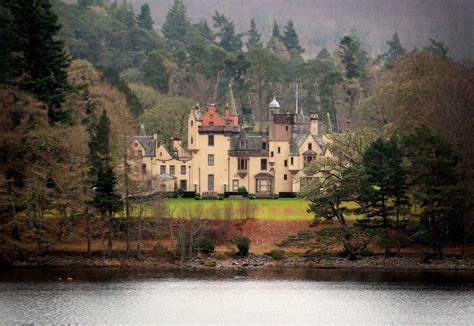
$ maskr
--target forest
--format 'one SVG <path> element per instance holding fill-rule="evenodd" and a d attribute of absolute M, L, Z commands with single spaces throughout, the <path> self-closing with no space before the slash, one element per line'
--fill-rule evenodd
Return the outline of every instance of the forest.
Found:
<path fill-rule="evenodd" d="M 474 239 L 473 189 L 474 183 L 474 66 L 471 58 L 457 60 L 442 41 L 430 38 L 418 47 L 407 49 L 395 29 L 381 54 L 372 57 L 362 41 L 360 32 L 355 29 L 335 40 L 337 49 L 323 48 L 308 59 L 293 20 L 273 21 L 270 36 L 264 39 L 254 19 L 249 20 L 246 32 L 238 32 L 233 18 L 215 10 L 210 21 L 205 18 L 193 23 L 182 0 L 174 0 L 161 26 L 153 21 L 150 6 L 145 2 L 137 12 L 128 1 L 82 0 L 69 4 L 58 0 L 17 1 L 1 0 L 0 5 L 0 197 L 0 243 L 5 261 L 49 250 L 61 242 L 87 240 L 87 255 L 92 256 L 92 240 L 101 238 L 100 252 L 109 257 L 121 254 L 141 256 L 140 242 L 164 232 L 172 238 L 173 254 L 182 260 L 191 258 L 195 250 L 204 252 L 227 239 L 227 231 L 213 237 L 201 212 L 186 212 L 176 218 L 161 199 L 152 204 L 156 212 L 168 212 L 158 220 L 143 219 L 143 201 L 129 202 L 125 136 L 137 134 L 141 123 L 149 133 L 157 130 L 160 142 L 167 143 L 176 131 L 185 136 L 188 110 L 197 103 L 202 107 L 214 102 L 220 110 L 225 105 L 227 88 L 231 84 L 244 128 L 249 133 L 265 132 L 267 127 L 267 104 L 275 95 L 284 109 L 294 110 L 295 88 L 299 86 L 299 102 L 305 114 L 315 113 L 324 118 L 333 158 L 314 162 L 307 172 L 320 177 L 300 195 L 307 199 L 316 224 L 330 227 L 289 237 L 280 247 L 306 247 L 312 253 L 339 246 L 347 257 L 354 260 L 367 253 L 367 246 L 377 244 L 389 258 L 394 243 L 399 257 L 402 246 L 422 246 L 430 259 L 442 259 L 444 246 L 454 244 L 462 247 L 461 257 Z M 241 236 L 233 239 L 240 252 L 248 253 L 248 238 Z M 121 251 L 112 246 L 116 240 L 126 240 L 126 248 Z M 348 222 L 347 214 L 357 214 L 364 217 L 356 222 Z M 358 203 L 350 209 L 344 206 L 345 202 Z"/>

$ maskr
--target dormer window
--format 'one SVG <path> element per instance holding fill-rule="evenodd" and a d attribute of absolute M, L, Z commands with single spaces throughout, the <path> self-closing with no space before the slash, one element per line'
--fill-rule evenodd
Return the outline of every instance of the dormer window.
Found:
<path fill-rule="evenodd" d="M 239 144 L 239 148 L 242 150 L 246 150 L 247 148 L 247 141 L 240 141 Z"/>
<path fill-rule="evenodd" d="M 191 127 L 193 126 L 193 121 L 192 119 L 190 123 Z"/>
<path fill-rule="evenodd" d="M 308 143 L 308 150 L 312 150 L 312 143 Z"/>
<path fill-rule="evenodd" d="M 267 144 L 264 140 L 262 143 L 261 149 L 263 150 L 267 150 Z"/>
<path fill-rule="evenodd" d="M 214 126 L 214 122 L 209 122 L 209 126 L 212 127 Z"/>

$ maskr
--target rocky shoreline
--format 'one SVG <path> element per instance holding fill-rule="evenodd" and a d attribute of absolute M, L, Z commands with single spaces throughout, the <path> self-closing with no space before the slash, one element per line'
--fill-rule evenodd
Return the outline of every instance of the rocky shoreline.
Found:
<path fill-rule="evenodd" d="M 375 256 L 362 258 L 356 261 L 340 258 L 307 259 L 299 256 L 292 256 L 279 260 L 275 260 L 271 257 L 266 255 L 252 255 L 242 258 L 198 257 L 186 262 L 172 261 L 152 257 L 140 259 L 132 258 L 93 258 L 73 256 L 46 256 L 31 257 L 26 260 L 9 262 L 8 266 L 13 267 L 90 267 L 105 268 L 109 267 L 138 268 L 148 268 L 179 269 L 183 268 L 192 269 L 236 269 L 247 268 L 251 269 L 266 268 L 293 268 L 302 269 L 306 268 L 325 269 L 337 269 L 410 270 L 474 270 L 474 259 L 470 258 L 465 259 L 451 258 L 446 258 L 442 260 L 431 260 L 427 262 L 423 261 L 423 257 L 384 258 Z"/>

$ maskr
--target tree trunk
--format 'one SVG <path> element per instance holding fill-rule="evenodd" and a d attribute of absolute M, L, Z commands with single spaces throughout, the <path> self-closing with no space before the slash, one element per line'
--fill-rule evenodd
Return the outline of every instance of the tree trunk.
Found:
<path fill-rule="evenodd" d="M 87 241 L 87 249 L 88 257 L 92 257 L 91 237 L 91 231 L 90 220 L 91 216 L 90 216 L 88 207 L 86 205 L 86 212 L 85 210 L 86 219 L 86 223 Z"/>
<path fill-rule="evenodd" d="M 401 245 L 400 232 L 400 227 L 399 214 L 399 210 L 397 205 L 396 212 L 396 222 L 397 224 L 396 228 L 397 242 L 397 258 L 400 258 Z"/>
<path fill-rule="evenodd" d="M 127 234 L 126 239 L 126 248 L 127 256 L 129 256 L 131 252 L 131 234 L 130 221 L 131 223 L 130 214 L 129 194 L 129 190 L 128 183 L 129 185 L 128 167 L 128 157 L 126 145 L 126 134 L 124 133 L 124 177 L 125 199 L 125 204 L 127 221 L 126 230 Z"/>
<path fill-rule="evenodd" d="M 137 245 L 136 254 L 139 259 L 141 256 L 141 251 L 142 233 L 142 206 L 140 202 L 140 207 L 138 219 L 137 241 Z"/>
<path fill-rule="evenodd" d="M 113 223 L 112 212 L 109 212 L 108 221 L 109 232 L 107 248 L 107 256 L 110 257 L 112 253 L 113 238 L 114 232 L 113 227 Z"/>

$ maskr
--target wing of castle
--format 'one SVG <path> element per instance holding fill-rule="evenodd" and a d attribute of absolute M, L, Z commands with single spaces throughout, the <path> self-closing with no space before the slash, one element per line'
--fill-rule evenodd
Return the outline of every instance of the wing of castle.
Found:
<path fill-rule="evenodd" d="M 161 143 L 157 133 L 148 136 L 142 127 L 139 136 L 128 137 L 129 159 L 132 170 L 132 180 L 148 193 L 175 191 L 179 189 L 210 195 L 227 192 L 237 192 L 242 186 L 258 197 L 266 197 L 283 192 L 291 192 L 298 193 L 314 177 L 305 174 L 305 166 L 322 157 L 329 157 L 331 153 L 326 149 L 323 132 L 324 125 L 314 113 L 307 117 L 301 111 L 292 113 L 281 108 L 275 97 L 268 106 L 268 131 L 252 134 L 245 132 L 239 122 L 239 117 L 233 101 L 228 102 L 222 115 L 214 104 L 209 105 L 206 110 L 202 110 L 197 106 L 191 109 L 187 123 L 187 138 L 184 142 L 180 134 L 176 134 L 168 144 Z"/>

